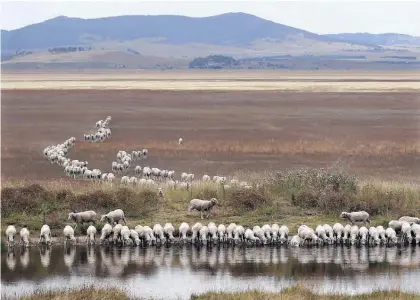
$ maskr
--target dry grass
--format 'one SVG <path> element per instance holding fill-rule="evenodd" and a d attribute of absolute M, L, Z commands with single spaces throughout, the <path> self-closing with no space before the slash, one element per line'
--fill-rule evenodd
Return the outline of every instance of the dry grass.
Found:
<path fill-rule="evenodd" d="M 11 181 L 3 182 L 2 191 L 2 225 L 13 222 L 20 226 L 26 223 L 33 230 L 38 230 L 46 221 L 54 231 L 60 231 L 67 220 L 67 215 L 70 210 L 84 211 L 92 209 L 101 214 L 118 207 L 125 210 L 129 226 L 133 227 L 138 224 L 150 224 L 171 222 L 176 226 L 182 222 L 193 223 L 199 221 L 199 213 L 187 213 L 188 202 L 194 197 L 205 199 L 213 197 L 219 198 L 220 204 L 216 206 L 209 220 L 219 223 L 236 222 L 248 227 L 269 222 L 286 224 L 293 232 L 302 223 L 312 226 L 321 223 L 343 222 L 338 217 L 341 211 L 365 210 L 371 213 L 373 225 L 386 225 L 389 220 L 404 215 L 420 215 L 420 186 L 413 184 L 406 184 L 376 181 L 360 181 L 354 176 L 335 170 L 302 169 L 283 173 L 238 173 L 236 177 L 246 181 L 254 187 L 248 190 L 237 188 L 224 189 L 213 183 L 195 183 L 192 190 L 166 190 L 164 198 L 158 198 L 155 189 L 151 190 L 140 186 L 128 187 L 117 184 L 96 184 L 79 181 L 56 181 L 37 183 Z M 78 234 L 83 234 L 86 227 L 80 226 Z"/>
<path fill-rule="evenodd" d="M 398 291 L 379 291 L 353 296 L 342 295 L 338 294 L 326 295 L 317 294 L 306 288 L 300 285 L 285 289 L 278 293 L 272 292 L 255 291 L 233 292 L 209 292 L 199 295 L 191 295 L 191 300 L 279 300 L 368 300 L 415 300 L 420 299 L 420 295 L 410 293 L 406 293 Z M 22 297 L 22 300 L 79 300 L 107 300 L 140 299 L 130 297 L 124 292 L 112 288 L 104 289 L 100 289 L 92 287 L 84 287 L 80 289 L 51 292 L 47 291 L 36 291 L 33 295 Z"/>
<path fill-rule="evenodd" d="M 111 71 L 107 74 L 103 72 L 92 72 L 79 74 L 51 72 L 53 73 L 41 72 L 34 78 L 33 74 L 23 73 L 6 73 L 2 79 L 2 89 L 129 89 L 152 90 L 226 90 L 230 91 L 241 90 L 255 90 L 312 91 L 316 92 L 331 91 L 341 92 L 350 91 L 407 91 L 420 90 L 420 83 L 416 72 L 390 72 L 386 74 L 375 72 L 365 72 L 361 75 L 349 72 L 300 72 L 234 71 L 207 72 L 190 71 L 147 71 L 137 72 L 133 71 L 121 72 Z"/>
<path fill-rule="evenodd" d="M 420 295 L 419 295 L 397 291 L 378 291 L 370 293 L 352 296 L 336 294 L 330 295 L 322 295 L 314 293 L 310 290 L 300 285 L 294 287 L 288 288 L 278 293 L 270 292 L 255 291 L 235 292 L 231 293 L 221 292 L 210 292 L 200 295 L 193 295 L 190 300 L 252 300 L 256 299 L 261 300 L 409 300 L 420 299 Z"/>
<path fill-rule="evenodd" d="M 84 287 L 80 289 L 56 291 L 36 291 L 33 295 L 25 296 L 20 299 L 25 300 L 118 300 L 127 300 L 129 299 L 128 295 L 124 292 L 117 289 L 111 288 L 105 288 Z"/>

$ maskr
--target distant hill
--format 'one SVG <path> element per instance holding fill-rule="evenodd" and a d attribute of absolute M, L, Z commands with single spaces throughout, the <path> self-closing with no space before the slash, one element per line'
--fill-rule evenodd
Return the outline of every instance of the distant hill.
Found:
<path fill-rule="evenodd" d="M 391 33 L 380 34 L 362 33 L 342 33 L 338 34 L 329 34 L 324 36 L 339 40 L 346 42 L 361 43 L 375 45 L 390 46 L 405 45 L 420 46 L 420 37 L 417 37 L 403 34 Z"/>
<path fill-rule="evenodd" d="M 393 56 L 418 58 L 409 48 L 391 48 L 396 45 L 391 37 L 384 35 L 354 34 L 321 35 L 270 21 L 246 13 L 229 13 L 214 16 L 198 18 L 171 15 L 149 16 L 122 16 L 93 19 L 70 18 L 62 16 L 14 30 L 1 30 L 2 68 L 47 67 L 71 67 L 73 62 L 75 67 L 80 68 L 84 65 L 92 67 L 120 66 L 134 68 L 187 67 L 194 59 L 211 55 L 231 56 L 235 59 L 284 56 L 303 57 L 311 56 L 315 57 L 332 55 L 345 58 L 349 56 L 364 56 L 368 59 L 394 59 Z M 398 37 L 398 47 L 406 42 L 409 47 L 415 47 L 419 38 L 401 35 L 393 35 Z"/>
<path fill-rule="evenodd" d="M 331 38 L 273 22 L 251 15 L 243 13 L 229 13 L 210 17 L 196 18 L 182 16 L 167 15 L 155 16 L 122 16 L 93 19 L 67 18 L 63 16 L 59 17 L 11 31 L 2 32 L 2 49 L 9 51 L 25 49 L 43 49 L 54 47 L 73 45 L 82 45 L 107 41 L 127 41 L 148 38 L 162 38 L 165 43 L 176 44 L 197 43 L 230 46 L 244 46 L 258 39 L 269 38 L 283 40 L 290 36 L 299 35 L 306 38 L 318 41 L 331 41 Z"/>

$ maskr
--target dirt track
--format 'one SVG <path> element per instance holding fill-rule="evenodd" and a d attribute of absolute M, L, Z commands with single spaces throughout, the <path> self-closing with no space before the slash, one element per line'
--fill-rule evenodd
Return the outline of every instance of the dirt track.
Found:
<path fill-rule="evenodd" d="M 42 156 L 42 151 L 47 145 L 59 143 L 74 135 L 79 141 L 69 154 L 70 158 L 88 160 L 91 168 L 99 168 L 103 171 L 109 171 L 117 151 L 148 148 L 150 152 L 149 160 L 140 164 L 175 170 L 179 173 L 190 171 L 201 177 L 202 173 L 215 174 L 226 174 L 243 170 L 259 171 L 295 167 L 329 167 L 336 165 L 361 175 L 387 179 L 420 181 L 420 159 L 419 154 L 420 128 L 419 124 L 420 106 L 420 95 L 416 93 L 292 93 L 269 91 L 264 92 L 146 91 L 125 90 L 115 91 L 94 90 L 88 91 L 17 91 L 2 91 L 1 151 L 2 179 L 31 179 L 46 180 L 63 177 L 63 172 L 58 166 L 47 163 Z M 95 122 L 108 116 L 112 116 L 112 138 L 101 145 L 82 141 L 83 134 L 93 131 Z M 177 139 L 182 136 L 186 142 L 184 146 L 178 147 Z"/>

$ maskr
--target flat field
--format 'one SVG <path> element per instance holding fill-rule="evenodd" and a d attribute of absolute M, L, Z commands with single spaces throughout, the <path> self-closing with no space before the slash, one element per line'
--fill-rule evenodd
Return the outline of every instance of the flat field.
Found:
<path fill-rule="evenodd" d="M 97 89 L 114 90 L 118 89 L 129 90 L 133 89 L 152 90 L 195 90 L 253 91 L 262 90 L 322 92 L 373 92 L 396 91 L 404 92 L 415 91 L 420 91 L 420 73 L 413 71 L 386 71 L 382 72 L 372 71 L 306 71 L 226 70 L 211 71 L 207 70 L 194 71 L 190 70 L 112 70 L 108 71 L 69 71 L 65 72 L 31 71 L 10 71 L 2 74 L 2 89 L 41 89 L 45 90 L 54 89 Z"/>
<path fill-rule="evenodd" d="M 205 71 L 201 72 L 174 71 L 120 72 L 106 74 L 98 72 L 70 73 L 2 73 L 1 132 L 2 136 L 1 155 L 1 179 L 53 180 L 65 176 L 58 166 L 47 163 L 41 152 L 47 145 L 56 144 L 72 136 L 78 140 L 68 157 L 89 161 L 90 168 L 99 168 L 104 172 L 110 171 L 118 150 L 150 149 L 149 159 L 138 164 L 174 170 L 178 173 L 193 172 L 200 177 L 204 174 L 230 174 L 240 171 L 265 171 L 304 167 L 326 168 L 339 167 L 363 177 L 391 180 L 420 182 L 420 92 L 418 88 L 420 75 L 412 73 L 398 73 L 380 74 L 369 72 L 354 73 L 320 72 L 287 72 Z M 83 142 L 83 134 L 93 132 L 96 121 L 109 115 L 113 118 L 111 123 L 112 137 L 103 143 Z M 281 87 L 292 84 L 301 92 L 286 91 Z M 318 90 L 316 83 L 329 87 L 328 92 L 312 92 Z M 374 88 L 374 92 L 361 92 L 366 84 Z M 402 85 L 412 88 L 394 93 Z M 183 137 L 185 142 L 181 147 L 177 143 L 179 137 Z M 252 84 L 259 84 L 259 89 L 251 90 Z M 353 88 L 341 88 L 347 84 Z"/>

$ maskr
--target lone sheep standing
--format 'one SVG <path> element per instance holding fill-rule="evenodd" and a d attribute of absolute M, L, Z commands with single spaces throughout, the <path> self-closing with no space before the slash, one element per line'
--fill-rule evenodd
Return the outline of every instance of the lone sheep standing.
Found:
<path fill-rule="evenodd" d="M 346 219 L 351 222 L 352 226 L 355 222 L 359 222 L 370 223 L 369 214 L 365 211 L 356 211 L 358 212 L 353 212 L 347 213 L 349 212 L 343 212 L 341 213 L 340 218 L 342 218 Z"/>
<path fill-rule="evenodd" d="M 190 202 L 190 204 L 188 208 L 188 212 L 193 212 L 191 211 L 196 210 L 200 212 L 201 214 L 201 219 L 203 219 L 203 212 L 207 212 L 207 214 L 206 218 L 208 218 L 209 217 L 211 213 L 211 209 L 217 204 L 218 204 L 218 200 L 215 198 L 213 198 L 209 200 L 193 199 Z"/>
<path fill-rule="evenodd" d="M 108 213 L 109 214 L 102 215 L 100 221 L 103 222 L 106 220 L 109 224 L 113 225 L 114 222 L 119 223 L 120 219 L 124 221 L 124 224 L 126 224 L 126 220 L 124 214 L 124 213 L 121 209 L 117 209 L 115 210 Z"/>
<path fill-rule="evenodd" d="M 91 222 L 95 223 L 96 219 L 96 214 L 94 211 L 90 210 L 91 211 L 77 212 L 70 212 L 68 216 L 68 219 L 76 222 L 76 226 L 74 228 L 75 230 L 78 224 L 79 223 L 85 223 Z"/>

